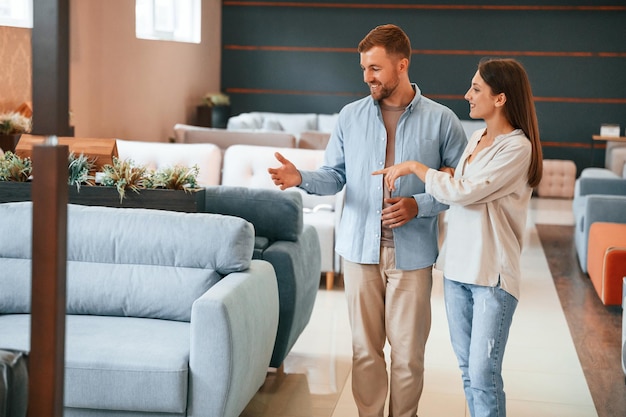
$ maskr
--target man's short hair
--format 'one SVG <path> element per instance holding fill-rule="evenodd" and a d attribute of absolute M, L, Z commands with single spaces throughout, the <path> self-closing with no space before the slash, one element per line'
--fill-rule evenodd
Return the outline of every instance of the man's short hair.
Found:
<path fill-rule="evenodd" d="M 391 24 L 384 24 L 376 27 L 369 32 L 358 45 L 358 52 L 361 53 L 366 52 L 377 46 L 382 46 L 386 51 L 388 55 L 394 55 L 401 58 L 406 58 L 410 61 L 411 49 L 410 40 L 404 31 L 398 26 Z"/>

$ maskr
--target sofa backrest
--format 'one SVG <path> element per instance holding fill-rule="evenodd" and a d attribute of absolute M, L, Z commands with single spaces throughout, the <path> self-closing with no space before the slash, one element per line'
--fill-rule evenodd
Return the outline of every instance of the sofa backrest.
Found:
<path fill-rule="evenodd" d="M 123 160 L 130 159 L 139 165 L 144 165 L 153 170 L 180 165 L 189 167 L 198 166 L 199 170 L 197 181 L 199 186 L 219 185 L 221 173 L 222 152 L 218 146 L 208 143 L 197 143 L 193 144 L 156 142 L 134 141 L 117 139 L 118 157 Z"/>
<path fill-rule="evenodd" d="M 212 213 L 231 215 L 243 218 L 253 224 L 256 236 L 264 237 L 272 241 L 282 240 L 287 241 L 297 241 L 302 233 L 303 225 L 302 197 L 300 193 L 293 191 L 285 191 L 232 186 L 224 186 L 209 187 L 205 188 L 205 211 Z"/>
<path fill-rule="evenodd" d="M 314 170 L 323 165 L 324 159 L 324 151 L 307 149 L 266 147 L 241 145 L 235 145 L 225 151 L 222 176 L 222 185 L 269 189 L 278 190 L 278 188 L 273 182 L 268 172 L 268 168 L 281 166 L 275 157 L 275 153 L 279 152 L 301 170 Z M 299 189 L 293 188 L 302 194 L 303 205 L 304 209 L 313 209 L 326 206 L 334 210 L 336 198 L 334 195 L 328 196 L 311 195 Z"/>
<path fill-rule="evenodd" d="M 296 137 L 290 133 L 269 131 L 244 131 L 209 128 L 180 124 L 175 124 L 174 129 L 177 141 L 184 143 L 210 143 L 216 145 L 223 151 L 229 147 L 236 144 L 242 144 L 264 146 L 291 147 L 292 148 L 296 146 Z"/>
<path fill-rule="evenodd" d="M 159 210 L 110 208 L 68 205 L 67 253 L 67 314 L 80 314 L 142 317 L 189 321 L 193 302 L 224 276 L 232 272 L 245 270 L 250 266 L 254 245 L 254 231 L 251 224 L 241 218 L 205 213 L 182 213 Z M 0 312 L 17 314 L 30 312 L 32 217 L 32 202 L 0 204 Z"/>

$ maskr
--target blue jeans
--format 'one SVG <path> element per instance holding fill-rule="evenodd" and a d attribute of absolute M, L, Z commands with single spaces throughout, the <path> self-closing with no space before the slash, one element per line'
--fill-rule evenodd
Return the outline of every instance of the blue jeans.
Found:
<path fill-rule="evenodd" d="M 451 342 L 461 370 L 464 389 L 471 417 L 506 417 L 506 403 L 502 377 L 502 365 L 504 352 L 514 312 L 518 302 L 515 298 L 499 287 L 488 287 L 470 284 L 444 279 L 444 294 Z"/>

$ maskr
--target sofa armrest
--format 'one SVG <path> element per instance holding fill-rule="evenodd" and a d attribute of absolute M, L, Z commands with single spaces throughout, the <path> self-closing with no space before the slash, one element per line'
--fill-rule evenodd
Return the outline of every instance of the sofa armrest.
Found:
<path fill-rule="evenodd" d="M 276 241 L 263 252 L 263 259 L 269 261 L 274 267 L 277 277 L 280 302 L 280 321 L 271 366 L 278 367 L 283 361 L 308 323 L 311 315 L 320 283 L 321 271 L 321 253 L 319 240 L 315 227 L 308 225 L 304 225 L 302 234 L 297 242 L 281 241 Z"/>
<path fill-rule="evenodd" d="M 626 196 L 626 179 L 618 178 L 609 178 L 587 177 L 580 177 L 578 180 L 578 188 L 579 196 L 583 196 L 591 194 L 618 195 Z"/>
<path fill-rule="evenodd" d="M 586 196 L 586 202 L 582 226 L 587 234 L 592 223 L 597 222 L 603 222 L 626 223 L 626 196 L 592 194 Z"/>
<path fill-rule="evenodd" d="M 598 222 L 626 223 L 626 196 L 605 195 L 591 194 L 574 199 L 574 204 L 573 208 L 575 220 L 575 230 L 574 239 L 577 253 L 582 272 L 587 272 L 587 259 L 588 241 L 591 224 Z"/>
<path fill-rule="evenodd" d="M 190 380 L 188 416 L 215 416 L 236 417 L 240 414 L 264 382 L 272 353 L 278 324 L 278 293 L 276 277 L 273 267 L 267 262 L 255 259 L 248 270 L 227 275 L 193 303 L 191 317 Z"/>

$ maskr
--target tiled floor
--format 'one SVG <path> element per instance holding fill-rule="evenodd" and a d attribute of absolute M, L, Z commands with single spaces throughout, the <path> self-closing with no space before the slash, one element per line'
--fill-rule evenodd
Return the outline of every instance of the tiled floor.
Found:
<path fill-rule="evenodd" d="M 522 261 L 524 275 L 521 298 L 515 315 L 504 362 L 504 376 L 507 399 L 508 415 L 517 417 L 534 416 L 550 417 L 554 416 L 583 417 L 597 416 L 590 393 L 571 338 L 534 224 L 573 224 L 570 200 L 532 199 Z M 350 333 L 344 296 L 340 287 L 332 291 L 319 290 L 312 319 L 285 361 L 283 373 L 269 373 L 265 384 L 243 413 L 241 417 L 353 417 L 358 415 L 352 398 L 350 379 L 351 360 Z M 426 351 L 425 385 L 419 408 L 419 417 L 459 417 L 468 416 L 455 357 L 450 346 L 443 302 L 441 274 L 436 270 L 432 298 L 433 324 Z"/>

